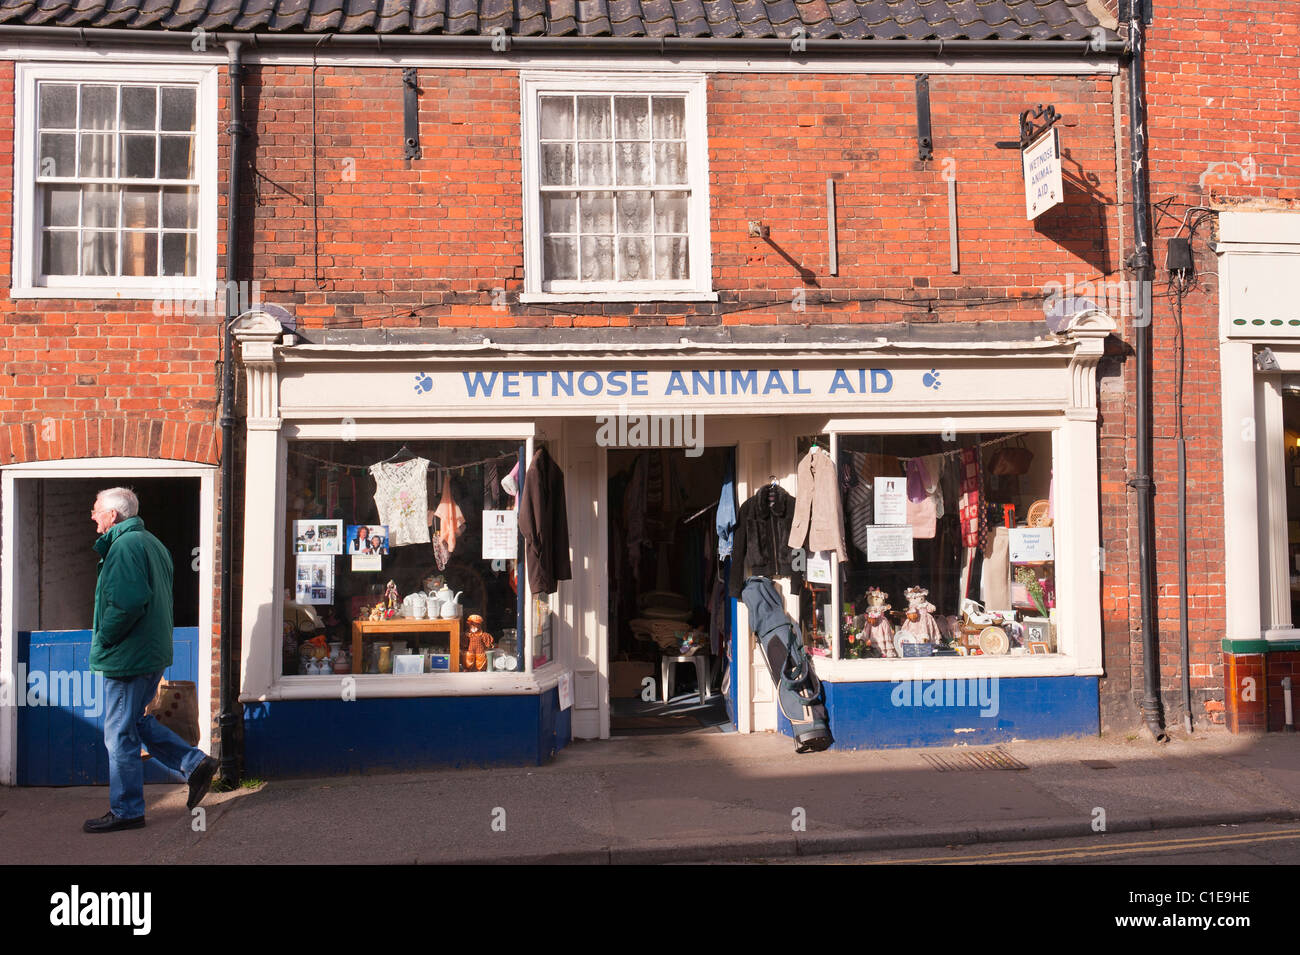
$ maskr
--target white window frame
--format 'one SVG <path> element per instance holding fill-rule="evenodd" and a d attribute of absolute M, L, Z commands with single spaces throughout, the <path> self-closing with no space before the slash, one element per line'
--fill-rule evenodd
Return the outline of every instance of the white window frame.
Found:
<path fill-rule="evenodd" d="M 521 97 L 525 274 L 521 302 L 588 301 L 625 302 L 648 301 L 717 301 L 712 285 L 706 93 L 705 74 L 550 72 L 522 72 L 520 76 Z M 554 291 L 544 289 L 539 180 L 540 159 L 539 102 L 540 94 L 593 93 L 683 94 L 686 99 L 688 186 L 691 192 L 688 227 L 690 279 L 667 288 L 663 282 L 625 282 L 579 283 L 583 287 Z"/>
<path fill-rule="evenodd" d="M 15 75 L 13 267 L 10 294 L 12 298 L 66 298 L 130 300 L 187 297 L 209 302 L 216 294 L 218 210 L 217 112 L 218 70 L 215 66 L 116 64 L 19 63 Z M 36 183 L 38 145 L 36 133 L 37 108 L 36 91 L 40 81 L 55 81 L 75 84 L 141 82 L 196 84 L 196 176 L 199 183 L 197 273 L 193 276 L 133 276 L 55 277 L 49 282 L 37 268 L 40 222 Z"/>

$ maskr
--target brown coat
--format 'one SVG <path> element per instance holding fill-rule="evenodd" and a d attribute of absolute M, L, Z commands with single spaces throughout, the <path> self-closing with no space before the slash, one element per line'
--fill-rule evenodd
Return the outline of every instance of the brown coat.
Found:
<path fill-rule="evenodd" d="M 795 510 L 788 543 L 791 548 L 806 547 L 808 552 L 835 551 L 841 562 L 848 561 L 844 537 L 844 525 L 835 463 L 827 452 L 811 451 L 799 463 L 798 468 Z"/>

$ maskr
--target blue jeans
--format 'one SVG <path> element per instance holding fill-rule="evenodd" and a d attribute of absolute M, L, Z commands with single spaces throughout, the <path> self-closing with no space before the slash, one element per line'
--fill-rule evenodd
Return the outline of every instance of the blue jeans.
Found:
<path fill-rule="evenodd" d="M 144 711 L 156 693 L 164 671 L 125 678 L 105 678 L 104 737 L 109 759 L 110 791 L 110 810 L 119 818 L 144 817 L 143 766 L 140 754 L 142 741 L 154 760 L 187 778 L 205 757 L 203 751 L 191 746 Z"/>

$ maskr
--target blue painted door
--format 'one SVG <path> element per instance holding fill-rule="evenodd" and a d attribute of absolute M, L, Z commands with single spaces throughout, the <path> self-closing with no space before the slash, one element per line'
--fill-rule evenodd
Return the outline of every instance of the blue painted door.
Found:
<path fill-rule="evenodd" d="M 91 630 L 19 632 L 17 698 L 18 752 L 17 781 L 19 785 L 47 786 L 108 784 L 107 754 L 103 742 L 103 706 L 102 679 L 92 679 L 88 664 L 92 637 Z M 198 627 L 175 628 L 173 663 L 164 673 L 164 679 L 197 681 L 198 655 Z M 144 763 L 146 783 L 176 782 L 180 779 L 150 759 Z M 200 714 L 205 710 L 204 701 L 200 700 Z"/>

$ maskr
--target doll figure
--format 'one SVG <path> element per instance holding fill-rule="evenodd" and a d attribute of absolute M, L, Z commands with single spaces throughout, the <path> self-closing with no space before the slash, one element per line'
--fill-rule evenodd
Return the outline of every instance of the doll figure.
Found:
<path fill-rule="evenodd" d="M 901 645 L 905 643 L 938 645 L 941 641 L 942 637 L 938 624 L 934 618 L 935 606 L 927 601 L 928 589 L 913 586 L 904 591 L 909 603 L 905 613 L 906 619 L 898 632 L 896 640 L 899 656 L 902 656 Z"/>
<path fill-rule="evenodd" d="M 898 655 L 895 648 L 894 629 L 889 619 L 888 613 L 892 607 L 886 602 L 888 594 L 876 588 L 870 588 L 867 593 L 866 630 L 866 637 L 872 647 L 876 649 L 882 657 L 894 657 Z"/>
<path fill-rule="evenodd" d="M 400 606 L 400 597 L 395 582 L 391 580 L 388 582 L 384 592 L 384 619 L 394 619 L 398 614 Z"/>
<path fill-rule="evenodd" d="M 463 670 L 471 672 L 480 672 L 486 670 L 487 660 L 487 651 L 494 646 L 494 641 L 491 635 L 481 630 L 483 619 L 481 615 L 472 614 L 467 617 L 468 630 L 466 647 L 463 657 Z"/>

